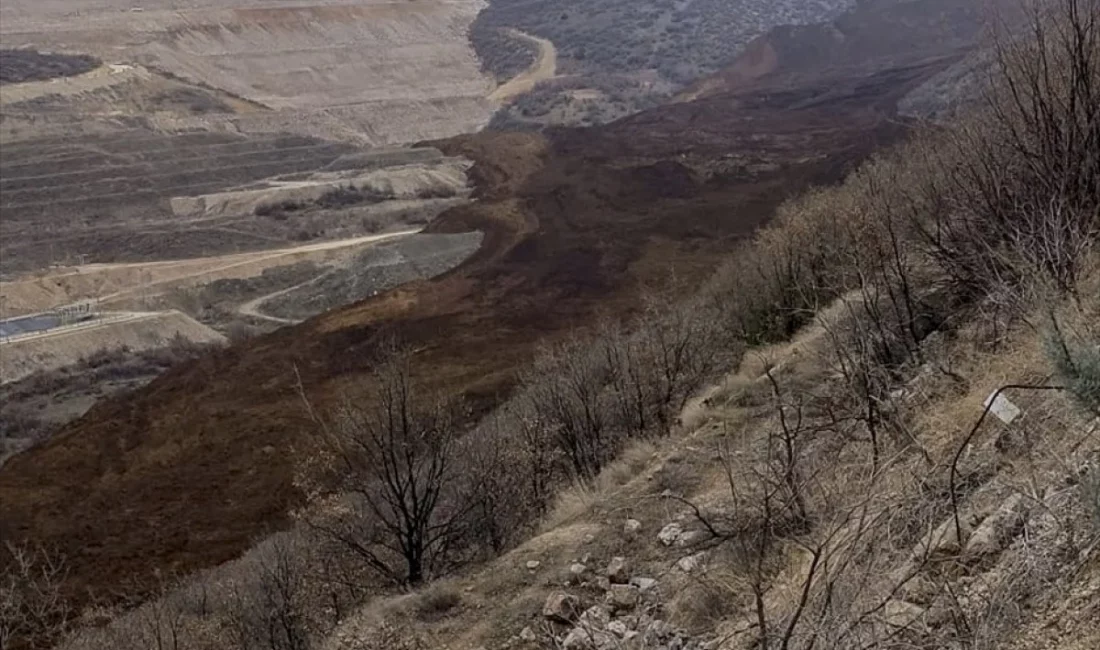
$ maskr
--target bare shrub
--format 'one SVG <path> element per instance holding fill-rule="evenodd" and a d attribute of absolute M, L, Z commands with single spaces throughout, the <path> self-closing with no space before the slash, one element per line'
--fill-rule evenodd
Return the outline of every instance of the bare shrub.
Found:
<path fill-rule="evenodd" d="M 615 434 L 610 428 L 604 388 L 610 371 L 601 357 L 591 354 L 585 342 L 578 338 L 547 349 L 522 377 L 525 388 L 526 405 L 548 429 L 555 444 L 566 456 L 576 477 L 586 480 L 594 478 L 614 450 L 612 438 Z"/>
<path fill-rule="evenodd" d="M 312 636 L 307 613 L 307 568 L 304 564 L 300 538 L 293 535 L 277 535 L 263 542 L 248 555 L 237 568 L 237 578 L 229 585 L 228 604 L 228 626 L 239 648 L 243 650 L 309 650 Z"/>
<path fill-rule="evenodd" d="M 944 173 L 929 189 L 940 197 L 940 208 L 924 224 L 924 240 L 938 262 L 963 292 L 981 297 L 998 284 L 1014 286 L 1034 273 L 1043 274 L 1061 293 L 1073 295 L 1080 278 L 1082 256 L 1095 241 L 1100 225 L 1100 46 L 1100 13 L 1096 0 L 1058 0 L 1049 7 L 1034 2 L 1025 35 L 1016 35 L 1006 28 L 996 35 L 993 45 L 994 61 L 985 99 L 985 109 L 952 130 L 929 154 Z"/>
<path fill-rule="evenodd" d="M 40 647 L 58 639 L 66 630 L 71 612 L 61 588 L 68 572 L 63 558 L 40 547 L 5 543 L 0 550 L 0 648 Z"/>

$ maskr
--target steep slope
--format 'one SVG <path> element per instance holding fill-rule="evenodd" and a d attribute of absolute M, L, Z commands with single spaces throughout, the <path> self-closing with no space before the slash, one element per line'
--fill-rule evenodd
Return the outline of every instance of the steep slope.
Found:
<path fill-rule="evenodd" d="M 37 537 L 71 556 L 71 593 L 114 593 L 145 584 L 153 570 L 184 571 L 226 560 L 241 551 L 255 536 L 279 525 L 298 497 L 293 482 L 296 461 L 310 450 L 308 421 L 301 403 L 299 381 L 319 409 L 341 396 L 369 368 L 372 351 L 383 338 L 393 334 L 415 346 L 417 370 L 434 389 L 467 396 L 476 414 L 507 392 L 515 368 L 531 356 L 537 344 L 608 314 L 629 314 L 643 288 L 673 276 L 687 283 L 698 279 L 739 239 L 766 220 L 780 200 L 812 184 L 829 182 L 904 129 L 893 117 L 897 98 L 945 65 L 894 59 L 888 65 L 819 75 L 782 93 L 744 91 L 661 108 L 598 129 L 553 131 L 546 134 L 479 134 L 439 143 L 446 153 L 471 157 L 479 202 L 447 212 L 432 227 L 436 232 L 484 231 L 482 247 L 469 261 L 439 279 L 409 285 L 175 369 L 134 395 L 102 404 L 49 443 L 10 461 L 0 474 L 3 536 Z"/>

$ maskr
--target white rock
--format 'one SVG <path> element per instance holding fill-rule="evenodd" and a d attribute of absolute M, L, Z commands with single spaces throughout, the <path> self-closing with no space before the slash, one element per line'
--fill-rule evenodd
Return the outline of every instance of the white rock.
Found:
<path fill-rule="evenodd" d="M 658 539 L 664 546 L 670 546 L 677 542 L 683 533 L 682 527 L 677 523 L 673 522 L 666 525 L 658 534 Z"/>
<path fill-rule="evenodd" d="M 691 573 L 699 567 L 704 558 L 704 553 L 700 552 L 692 555 L 681 558 L 677 561 L 676 566 L 685 573 Z"/>
<path fill-rule="evenodd" d="M 611 614 L 607 609 L 599 605 L 595 605 L 585 610 L 578 619 L 578 625 L 583 627 L 594 628 L 604 628 L 611 622 Z"/>
<path fill-rule="evenodd" d="M 625 557 L 617 556 L 612 558 L 607 567 L 605 573 L 611 583 L 618 584 L 624 584 L 628 582 L 629 577 Z"/>
<path fill-rule="evenodd" d="M 529 642 L 533 642 L 537 640 L 537 636 L 535 632 L 528 626 L 523 628 L 519 634 L 519 638 L 524 641 Z"/>
<path fill-rule="evenodd" d="M 529 570 L 533 570 L 537 569 L 540 565 L 540 561 L 536 560 L 531 560 L 526 562 L 526 568 Z"/>
<path fill-rule="evenodd" d="M 623 532 L 627 535 L 633 535 L 639 532 L 642 527 L 641 521 L 632 518 L 626 520 L 623 527 Z"/>
<path fill-rule="evenodd" d="M 625 638 L 630 630 L 628 628 L 624 622 L 617 620 L 609 622 L 606 630 L 620 638 Z"/>
<path fill-rule="evenodd" d="M 653 588 L 658 584 L 657 580 L 651 578 L 635 576 L 630 579 L 629 584 L 638 587 L 639 591 L 646 592 Z"/>
<path fill-rule="evenodd" d="M 582 627 L 576 627 L 571 630 L 561 642 L 561 646 L 562 650 L 600 650 L 613 647 L 617 640 L 610 633 L 600 630 L 595 630 Z"/>

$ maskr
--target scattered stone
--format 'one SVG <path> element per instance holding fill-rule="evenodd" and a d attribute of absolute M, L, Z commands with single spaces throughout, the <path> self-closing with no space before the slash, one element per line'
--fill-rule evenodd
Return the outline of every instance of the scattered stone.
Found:
<path fill-rule="evenodd" d="M 527 642 L 535 642 L 537 639 L 537 634 L 528 626 L 522 629 L 519 635 L 520 639 Z"/>
<path fill-rule="evenodd" d="M 700 552 L 689 556 L 684 557 L 677 561 L 676 566 L 685 573 L 690 573 L 699 567 L 704 557 L 704 553 Z"/>
<path fill-rule="evenodd" d="M 526 562 L 526 568 L 529 570 L 533 570 L 537 569 L 540 565 L 540 561 L 536 560 L 531 560 Z"/>
<path fill-rule="evenodd" d="M 590 544 L 594 542 L 596 538 L 594 534 L 590 533 L 589 533 L 585 535 L 583 539 L 583 543 L 588 544 Z"/>
<path fill-rule="evenodd" d="M 640 597 L 638 588 L 631 585 L 617 584 L 613 584 L 606 594 L 606 598 L 612 610 L 616 612 L 632 610 L 638 603 Z"/>
<path fill-rule="evenodd" d="M 653 620 L 647 625 L 643 631 L 643 639 L 646 644 L 653 645 L 666 640 L 671 636 L 671 629 L 665 621 L 657 620 Z"/>
<path fill-rule="evenodd" d="M 641 592 L 645 592 L 651 590 L 658 584 L 657 580 L 651 578 L 635 576 L 629 580 L 629 584 L 630 584 L 638 588 Z"/>
<path fill-rule="evenodd" d="M 953 516 L 948 516 L 937 528 L 927 535 L 917 544 L 912 553 L 914 560 L 920 561 L 927 557 L 932 559 L 955 556 L 961 551 L 961 545 Z M 968 526 L 966 521 L 960 520 L 964 537 L 968 532 Z"/>
<path fill-rule="evenodd" d="M 612 558 L 604 573 L 612 584 L 627 584 L 629 577 L 625 557 L 617 556 Z"/>
<path fill-rule="evenodd" d="M 883 609 L 883 618 L 885 623 L 889 626 L 895 628 L 907 628 L 924 615 L 925 610 L 921 607 L 917 605 L 903 601 L 895 600 L 888 601 Z"/>
<path fill-rule="evenodd" d="M 566 582 L 570 585 L 577 585 L 582 583 L 587 572 L 587 565 L 580 563 L 572 563 L 569 568 L 569 573 Z"/>
<path fill-rule="evenodd" d="M 1026 520 L 1028 505 L 1021 494 L 1013 494 L 1001 504 L 997 511 L 985 518 L 969 537 L 965 549 L 966 555 L 972 558 L 980 558 L 996 554 L 1002 551 L 1004 543 L 1009 539 Z"/>
<path fill-rule="evenodd" d="M 683 533 L 682 527 L 677 523 L 673 522 L 665 526 L 658 534 L 658 539 L 664 546 L 670 546 L 677 542 Z"/>
<path fill-rule="evenodd" d="M 626 520 L 623 527 L 624 535 L 632 536 L 640 531 L 643 526 L 639 520 L 631 518 Z"/>
<path fill-rule="evenodd" d="M 546 619 L 562 623 L 571 623 L 576 619 L 580 612 L 580 603 L 577 597 L 570 594 L 559 593 L 549 595 L 544 605 L 542 613 Z"/>
<path fill-rule="evenodd" d="M 618 620 L 608 622 L 607 629 L 608 631 L 620 638 L 626 638 L 630 631 L 625 623 Z"/>
<path fill-rule="evenodd" d="M 709 537 L 709 533 L 699 530 L 693 531 L 683 532 L 676 541 L 678 546 L 688 546 L 704 540 Z"/>
<path fill-rule="evenodd" d="M 594 605 L 583 612 L 577 621 L 579 626 L 593 628 L 605 628 L 611 621 L 611 614 L 605 607 L 598 605 Z"/>
<path fill-rule="evenodd" d="M 582 627 L 576 627 L 570 631 L 562 641 L 561 646 L 562 650 L 601 650 L 605 648 L 610 648 L 617 642 L 610 633 L 600 630 L 595 630 Z"/>

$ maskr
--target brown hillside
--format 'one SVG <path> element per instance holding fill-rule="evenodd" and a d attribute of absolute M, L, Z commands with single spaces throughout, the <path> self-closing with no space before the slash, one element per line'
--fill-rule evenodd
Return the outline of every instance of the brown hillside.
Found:
<path fill-rule="evenodd" d="M 539 342 L 592 322 L 599 314 L 628 314 L 642 287 L 673 276 L 684 282 L 699 281 L 733 244 L 766 220 L 779 202 L 813 184 L 835 181 L 854 163 L 903 130 L 892 116 L 896 98 L 944 65 L 929 63 L 874 72 L 821 77 L 788 92 L 714 96 L 651 111 L 596 130 L 559 130 L 548 134 L 478 134 L 440 143 L 447 153 L 473 158 L 480 202 L 445 214 L 432 226 L 436 231 L 484 230 L 483 248 L 464 265 L 436 280 L 416 283 L 212 355 L 172 371 L 137 393 L 101 404 L 46 445 L 12 459 L 0 472 L 3 537 L 34 537 L 70 556 L 72 593 L 112 597 L 145 585 L 154 570 L 186 571 L 224 561 L 239 553 L 257 536 L 281 524 L 297 497 L 293 482 L 294 461 L 310 447 L 308 428 L 296 387 L 296 369 L 316 405 L 322 406 L 362 375 L 380 338 L 393 332 L 417 349 L 418 372 L 438 388 L 468 397 L 475 409 L 487 407 L 509 389 L 514 369 L 530 357 Z"/>

